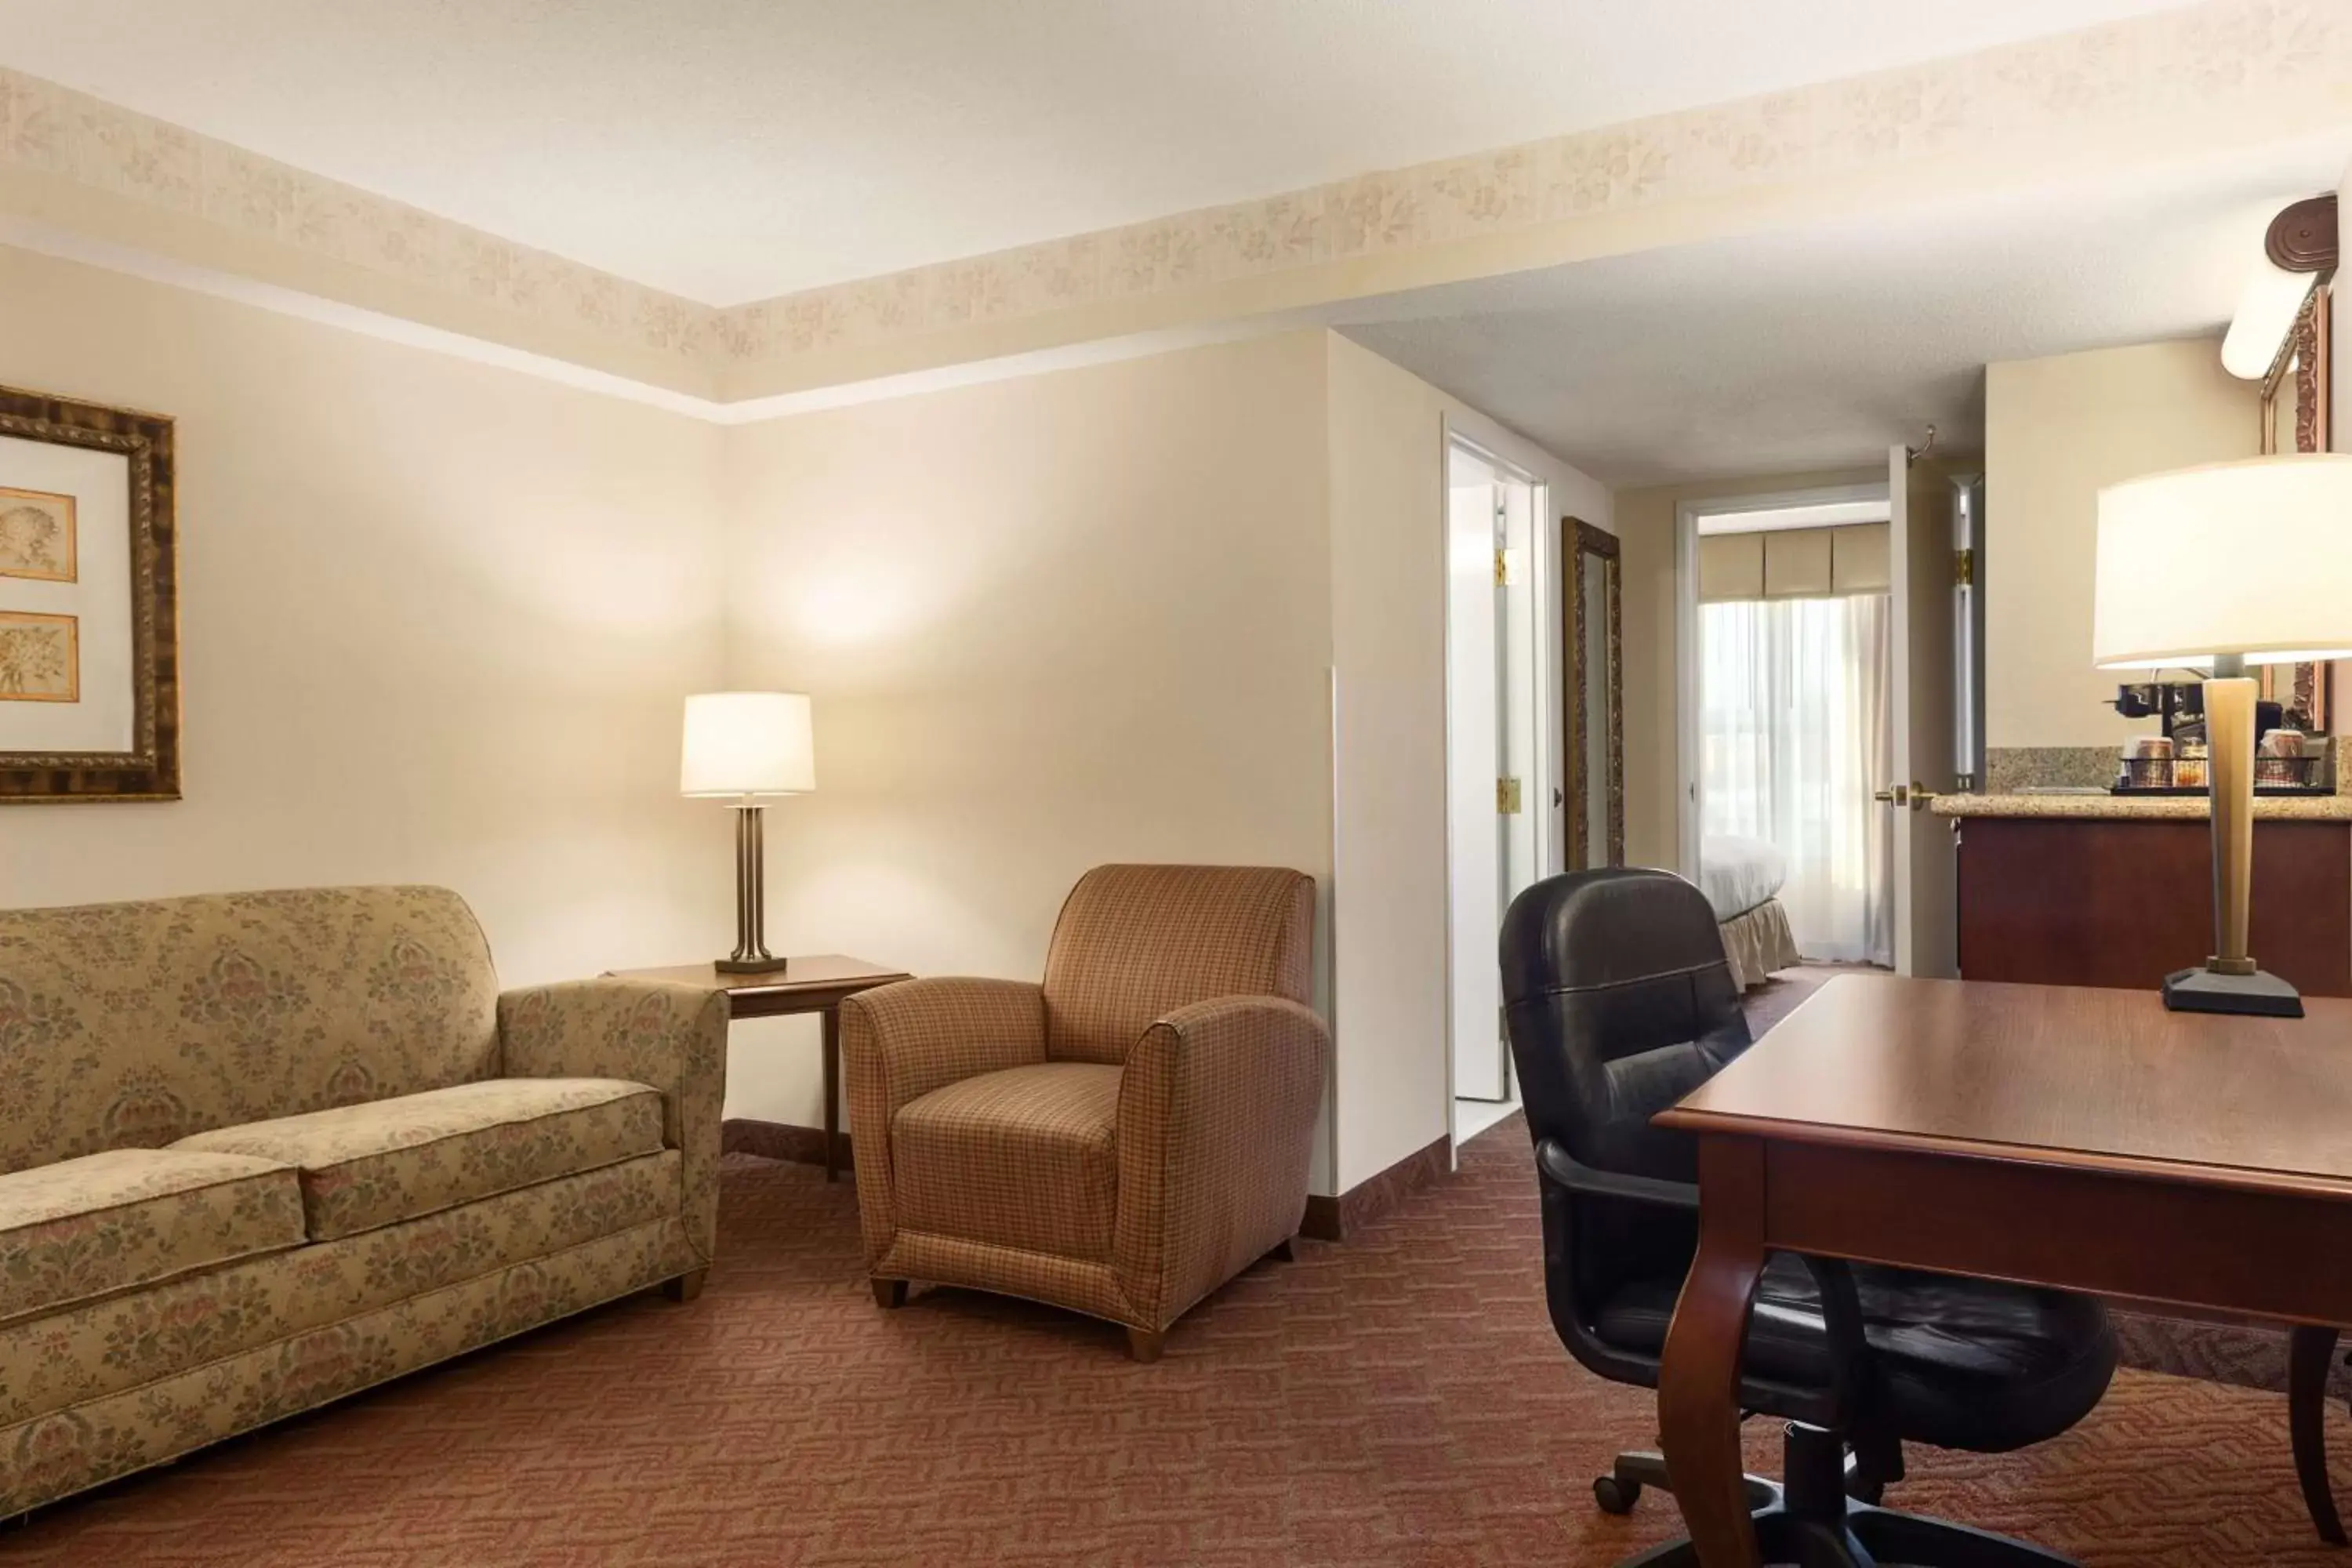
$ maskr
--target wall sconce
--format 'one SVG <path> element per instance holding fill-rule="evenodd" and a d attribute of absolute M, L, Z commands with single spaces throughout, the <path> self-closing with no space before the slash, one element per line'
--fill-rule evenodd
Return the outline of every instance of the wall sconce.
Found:
<path fill-rule="evenodd" d="M 2336 268 L 2338 251 L 2337 197 L 2332 193 L 2294 204 L 2280 212 L 2266 232 L 2264 249 L 2246 284 L 2222 350 L 2223 367 L 2235 377 L 2254 381 L 2267 380 L 2279 361 L 2314 289 L 2326 282 Z"/>

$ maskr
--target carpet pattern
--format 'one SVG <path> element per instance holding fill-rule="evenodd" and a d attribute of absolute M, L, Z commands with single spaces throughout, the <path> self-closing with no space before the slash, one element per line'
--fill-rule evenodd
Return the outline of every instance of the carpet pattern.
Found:
<path fill-rule="evenodd" d="M 1612 1454 L 1653 1431 L 1650 1395 L 1593 1380 L 1554 1341 L 1542 1304 L 1532 1170 L 1523 1121 L 1514 1117 L 1465 1150 L 1462 1172 L 1338 1247 L 1302 1242 L 1297 1264 L 1261 1263 L 1176 1326 L 1160 1365 L 1132 1364 L 1115 1329 L 1045 1309 L 956 1291 L 928 1291 L 894 1314 L 877 1310 L 861 1278 L 854 1189 L 806 1167 L 732 1154 L 724 1165 L 720 1258 L 698 1303 L 635 1298 L 44 1511 L 0 1533 L 0 1564 L 212 1565 L 1122 1563 L 1225 1565 L 1523 1563 L 1601 1568 L 1677 1529 L 1671 1500 L 1651 1497 L 1626 1521 L 1599 1515 L 1587 1489 Z M 2314 1539 L 2297 1503 L 2278 1395 L 2129 1373 L 2084 1426 L 2042 1447 L 1997 1459 L 1917 1449 L 1892 1503 L 2030 1536 L 2100 1568 L 2343 1563 Z M 1761 1420 L 1748 1431 L 1752 1466 L 1777 1466 L 1777 1435 Z"/>

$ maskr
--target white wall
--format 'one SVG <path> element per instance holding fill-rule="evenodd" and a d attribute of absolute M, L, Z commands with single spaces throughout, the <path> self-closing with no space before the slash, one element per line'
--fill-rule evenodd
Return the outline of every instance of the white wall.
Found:
<path fill-rule="evenodd" d="M 1538 570 L 1549 573 L 1558 512 L 1609 521 L 1601 487 L 1363 349 L 1314 331 L 728 428 L 78 265 L 0 248 L 0 382 L 178 416 L 186 799 L 177 805 L 0 808 L 0 903 L 39 904 L 347 879 L 444 881 L 476 905 L 509 984 L 707 957 L 730 941 L 728 815 L 675 795 L 679 698 L 717 685 L 788 685 L 818 699 L 819 792 L 771 808 L 771 943 L 781 951 L 847 951 L 924 972 L 1035 976 L 1062 897 L 1087 866 L 1116 858 L 1285 863 L 1319 879 L 1342 1057 L 1316 1185 L 1353 1184 L 1445 1133 L 1443 471 L 1448 422 L 1553 486 Z M 821 1119 L 813 1023 L 740 1026 L 730 1062 L 730 1112 L 812 1126 Z M 1335 669 L 1343 814 L 1332 820 Z"/>
<path fill-rule="evenodd" d="M 810 689 L 819 703 L 820 789 L 772 813 L 772 946 L 856 952 L 919 972 L 1035 976 L 1063 895 L 1086 867 L 1113 858 L 1258 861 L 1297 866 L 1322 881 L 1339 1058 L 1317 1190 L 1351 1186 L 1446 1133 L 1443 468 L 1447 422 L 1553 485 L 1553 507 L 1607 524 L 1608 495 L 1586 478 L 1350 342 L 1312 331 L 784 419 L 731 431 L 728 447 L 730 681 Z M 813 1126 L 823 1113 L 813 1024 L 784 1019 L 737 1028 L 728 1113 Z M 1333 818 L 1334 671 L 1339 807 Z"/>
<path fill-rule="evenodd" d="M 509 984 L 693 958 L 726 947 L 728 826 L 675 795 L 678 697 L 718 679 L 721 657 L 717 429 L 675 416 L 24 251 L 0 247 L 0 383 L 177 417 L 185 799 L 176 804 L 0 806 L 0 905 L 42 905 L 230 889 L 351 881 L 432 881 L 456 887 L 481 915 Z"/>
<path fill-rule="evenodd" d="M 1332 640 L 1339 689 L 1334 999 L 1344 1065 L 1338 1085 L 1338 1183 L 1343 1191 L 1446 1134 L 1450 1100 L 1444 962 L 1447 936 L 1444 574 L 1445 457 L 1448 426 L 1550 485 L 1550 523 L 1538 531 L 1539 582 L 1551 583 L 1560 513 L 1610 526 L 1609 494 L 1581 473 L 1351 341 L 1328 333 Z M 1557 691 L 1557 594 L 1554 624 L 1544 637 Z M 1559 745 L 1557 701 L 1548 696 L 1553 757 Z"/>
<path fill-rule="evenodd" d="M 2147 725 L 2122 719 L 2110 708 L 2118 678 L 2090 662 L 2098 489 L 2147 473 L 2256 455 L 2260 447 L 2259 387 L 2222 371 L 2217 340 L 2193 338 L 1988 366 L 1986 479 L 1987 743 L 1995 748 L 2116 745 Z"/>
<path fill-rule="evenodd" d="M 1321 335 L 1275 337 L 798 416 L 732 430 L 727 453 L 731 681 L 809 690 L 817 703 L 819 790 L 771 809 L 771 945 L 781 951 L 847 951 L 919 972 L 1038 978 L 1062 899 L 1088 866 L 1116 859 L 1286 864 L 1330 880 L 1328 672 L 1331 635 Z M 822 1116 L 813 1023 L 781 1019 L 737 1028 L 727 1113 L 811 1126 Z"/>

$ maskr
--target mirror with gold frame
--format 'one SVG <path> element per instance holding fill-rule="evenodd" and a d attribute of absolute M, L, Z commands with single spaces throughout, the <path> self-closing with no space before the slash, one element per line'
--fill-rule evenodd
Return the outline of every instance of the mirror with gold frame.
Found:
<path fill-rule="evenodd" d="M 2330 287 L 2325 281 L 2314 289 L 2263 384 L 2261 401 L 2261 450 L 2265 456 L 2280 452 L 2315 453 L 2329 451 L 2333 434 L 2330 401 L 2332 303 Z M 2323 662 L 2261 667 L 2259 698 L 2281 704 L 2283 726 L 2310 734 L 2327 735 L 2332 719 L 2332 667 Z"/>
<path fill-rule="evenodd" d="M 1574 517 L 1561 519 L 1561 555 L 1565 560 L 1563 738 L 1568 869 L 1624 865 L 1623 707 L 1621 563 L 1618 540 L 1611 533 Z"/>

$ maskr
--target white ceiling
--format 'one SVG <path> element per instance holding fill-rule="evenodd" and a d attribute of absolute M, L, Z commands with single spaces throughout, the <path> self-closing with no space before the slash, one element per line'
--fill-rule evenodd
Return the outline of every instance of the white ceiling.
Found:
<path fill-rule="evenodd" d="M 0 61 L 309 169 L 703 302 L 721 305 L 1657 113 L 2176 7 L 2179 0 L 0 0 Z"/>
<path fill-rule="evenodd" d="M 2208 332 L 2226 326 L 2271 216 L 2289 201 L 2336 188 L 2352 154 L 2350 130 L 2263 154 L 2168 170 L 2130 180 L 1959 203 L 1932 202 L 1860 219 L 1603 260 L 1362 302 L 1328 317 L 1350 337 L 1506 423 L 1614 487 L 1865 465 L 1936 422 L 1948 448 L 1980 443 L 1983 367 L 1992 362 Z"/>

